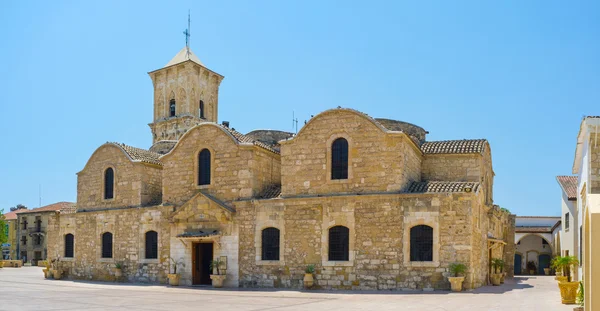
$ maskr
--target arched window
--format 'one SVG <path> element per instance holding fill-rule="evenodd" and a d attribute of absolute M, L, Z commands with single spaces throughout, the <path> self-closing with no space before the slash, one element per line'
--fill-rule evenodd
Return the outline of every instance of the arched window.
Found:
<path fill-rule="evenodd" d="M 199 106 L 199 117 L 203 119 L 205 118 L 204 113 L 204 102 L 201 100 L 200 99 Z"/>
<path fill-rule="evenodd" d="M 342 226 L 335 226 L 329 229 L 329 261 L 349 261 L 349 228 Z"/>
<path fill-rule="evenodd" d="M 72 234 L 66 234 L 65 237 L 65 253 L 64 257 L 68 257 L 70 258 L 74 257 L 74 235 Z"/>
<path fill-rule="evenodd" d="M 342 138 L 339 138 L 334 141 L 332 145 L 331 172 L 331 179 L 348 179 L 348 143 L 346 139 Z"/>
<path fill-rule="evenodd" d="M 429 226 L 423 225 L 418 225 L 410 228 L 410 261 L 433 261 L 433 228 Z"/>
<path fill-rule="evenodd" d="M 112 258 L 113 256 L 113 252 L 112 248 L 113 244 L 113 238 L 112 233 L 108 232 L 104 232 L 102 236 L 102 250 L 101 257 L 104 258 Z"/>
<path fill-rule="evenodd" d="M 174 117 L 176 113 L 176 103 L 175 99 L 171 99 L 170 101 L 169 110 L 169 115 L 170 117 Z"/>
<path fill-rule="evenodd" d="M 148 231 L 145 235 L 145 258 L 148 259 L 157 259 L 158 257 L 158 245 L 157 247 L 158 240 L 158 236 L 157 232 L 153 231 Z"/>
<path fill-rule="evenodd" d="M 211 155 L 209 149 L 203 149 L 198 156 L 198 185 L 209 185 L 211 177 Z"/>
<path fill-rule="evenodd" d="M 112 168 L 108 168 L 105 170 L 104 187 L 104 199 L 113 199 L 114 197 L 114 172 Z"/>
<path fill-rule="evenodd" d="M 276 228 L 270 227 L 262 230 L 262 260 L 279 260 L 280 256 L 280 230 Z"/>

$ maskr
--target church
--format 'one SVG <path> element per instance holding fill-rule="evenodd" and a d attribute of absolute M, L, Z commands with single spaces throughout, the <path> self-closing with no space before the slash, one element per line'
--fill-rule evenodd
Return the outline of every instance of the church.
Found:
<path fill-rule="evenodd" d="M 314 288 L 360 290 L 449 289 L 449 264 L 462 262 L 467 268 L 463 287 L 474 288 L 488 284 L 491 259 L 502 258 L 510 268 L 514 259 L 514 216 L 493 203 L 493 170 L 490 144 L 484 139 L 464 139 L 444 141 L 427 141 L 427 130 L 406 122 L 374 117 L 349 108 L 332 108 L 312 117 L 297 134 L 273 130 L 255 130 L 245 134 L 218 120 L 219 88 L 224 77 L 207 66 L 186 46 L 162 68 L 149 72 L 154 92 L 153 119 L 150 125 L 153 145 L 147 150 L 112 141 L 99 146 L 77 175 L 77 208 L 52 215 L 49 220 L 48 257 L 56 260 L 66 279 L 164 283 L 176 264 L 182 285 L 211 285 L 211 260 L 220 259 L 226 287 L 302 288 L 305 269 L 314 264 Z M 121 267 L 122 276 L 116 275 L 115 266 Z"/>

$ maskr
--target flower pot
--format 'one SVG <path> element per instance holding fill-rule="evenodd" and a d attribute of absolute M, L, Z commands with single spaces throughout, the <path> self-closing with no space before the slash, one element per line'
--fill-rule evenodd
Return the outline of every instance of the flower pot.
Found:
<path fill-rule="evenodd" d="M 575 304 L 576 302 L 576 298 L 577 292 L 579 288 L 579 282 L 568 282 L 564 281 L 566 282 L 560 282 L 558 285 L 560 290 L 562 303 L 565 304 Z"/>
<path fill-rule="evenodd" d="M 550 275 L 550 270 L 552 269 L 548 268 L 544 268 L 544 271 L 545 275 Z"/>
<path fill-rule="evenodd" d="M 52 278 L 52 277 L 53 271 L 52 273 L 50 269 L 43 269 L 44 275 L 46 279 Z"/>
<path fill-rule="evenodd" d="M 575 307 L 574 306 L 573 311 L 584 311 L 584 307 L 578 306 L 580 307 Z"/>
<path fill-rule="evenodd" d="M 535 270 L 529 270 L 529 274 L 531 275 L 535 275 Z"/>
<path fill-rule="evenodd" d="M 223 286 L 224 280 L 226 279 L 226 275 L 210 275 L 210 279 L 211 277 L 213 287 L 218 288 L 224 287 Z"/>
<path fill-rule="evenodd" d="M 556 271 L 555 274 L 555 280 L 558 280 L 558 277 L 563 276 L 562 272 L 558 271 Z"/>
<path fill-rule="evenodd" d="M 464 277 L 448 277 L 449 282 L 450 280 L 451 286 L 451 290 L 455 292 L 459 292 L 462 291 L 462 286 L 464 279 Z"/>
<path fill-rule="evenodd" d="M 492 285 L 497 286 L 501 285 L 500 284 L 501 274 L 492 274 L 491 277 Z"/>
<path fill-rule="evenodd" d="M 568 281 L 568 277 L 564 276 L 557 276 L 556 278 L 559 283 L 567 282 Z"/>
<path fill-rule="evenodd" d="M 60 280 L 62 275 L 62 271 L 60 270 L 53 270 L 53 275 L 54 279 L 59 280 Z"/>
<path fill-rule="evenodd" d="M 114 268 L 114 273 L 115 277 L 119 278 L 120 277 L 122 276 L 122 269 L 120 268 Z"/>
<path fill-rule="evenodd" d="M 0 268 L 3 268 L 4 264 L 4 261 L 0 260 Z"/>
<path fill-rule="evenodd" d="M 500 273 L 500 283 L 503 284 L 504 284 L 505 280 L 506 273 L 502 272 L 504 273 Z"/>
<path fill-rule="evenodd" d="M 314 278 L 312 273 L 305 273 L 303 283 L 304 281 L 304 287 L 308 289 L 309 288 L 311 288 L 314 284 Z"/>
<path fill-rule="evenodd" d="M 180 281 L 180 274 L 168 274 L 167 276 L 169 280 L 169 285 L 174 286 L 178 286 Z"/>

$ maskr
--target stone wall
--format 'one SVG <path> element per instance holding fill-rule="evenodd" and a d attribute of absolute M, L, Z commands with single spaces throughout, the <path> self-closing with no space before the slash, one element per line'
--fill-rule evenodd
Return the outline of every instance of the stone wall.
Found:
<path fill-rule="evenodd" d="M 333 109 L 320 114 L 311 119 L 293 139 L 281 142 L 282 168 L 282 196 L 317 194 L 398 191 L 405 188 L 411 181 L 419 181 L 421 173 L 421 152 L 410 138 L 403 133 L 388 133 L 365 115 L 348 109 Z M 348 178 L 343 180 L 331 180 L 331 144 L 337 138 L 345 138 L 349 143 Z"/>
<path fill-rule="evenodd" d="M 158 203 L 161 199 L 161 186 L 162 180 L 161 167 L 132 162 L 119 147 L 111 144 L 104 144 L 95 151 L 82 171 L 78 173 L 77 196 L 77 208 L 82 209 L 92 209 L 112 207 L 141 206 Z M 114 170 L 114 199 L 104 199 L 104 180 L 105 170 L 110 167 Z"/>
<path fill-rule="evenodd" d="M 121 263 L 123 267 L 123 278 L 128 281 L 137 282 L 154 282 L 165 283 L 169 267 L 170 241 L 170 231 L 167 217 L 173 208 L 168 207 L 147 207 L 72 213 L 74 214 L 55 214 L 49 220 L 48 250 L 53 259 L 60 256 L 60 265 L 64 272 L 65 277 L 71 279 L 78 279 L 112 281 L 116 280 L 113 269 L 116 263 Z M 156 231 L 158 235 L 158 259 L 145 259 L 145 233 L 151 230 Z M 101 237 L 104 232 L 111 232 L 113 236 L 113 258 L 101 258 Z M 74 234 L 74 258 L 65 258 L 64 238 L 67 233 Z"/>
<path fill-rule="evenodd" d="M 279 183 L 280 167 L 278 154 L 261 150 L 255 145 L 239 145 L 230 134 L 215 124 L 209 123 L 204 123 L 190 130 L 170 153 L 162 157 L 163 167 L 163 203 L 180 205 L 186 202 L 201 189 L 205 189 L 215 196 L 224 201 L 229 201 L 241 198 L 249 198 L 257 194 L 269 183 Z M 198 153 L 205 148 L 211 151 L 211 184 L 199 186 L 197 181 L 198 163 Z"/>
<path fill-rule="evenodd" d="M 443 181 L 463 181 L 480 182 L 482 177 L 482 171 L 483 165 L 481 155 L 477 154 L 428 154 L 424 156 L 422 171 L 422 180 Z"/>
<path fill-rule="evenodd" d="M 240 285 L 246 287 L 272 287 L 301 288 L 305 267 L 309 264 L 316 264 L 316 287 L 326 289 L 449 289 L 447 267 L 454 262 L 463 262 L 470 268 L 465 285 L 468 289 L 481 284 L 487 270 L 472 267 L 472 249 L 485 250 L 485 240 L 480 240 L 478 245 L 472 245 L 473 234 L 474 209 L 478 208 L 479 194 L 431 195 L 411 195 L 403 194 L 348 196 L 325 196 L 305 198 L 292 198 L 237 202 L 236 206 L 240 232 L 239 244 L 240 254 Z M 417 263 L 409 261 L 409 229 L 417 224 L 426 224 L 434 228 L 434 262 Z M 350 229 L 350 260 L 346 262 L 332 262 L 327 259 L 328 229 L 336 225 L 344 225 Z M 262 261 L 260 257 L 260 233 L 266 226 L 280 229 L 282 242 L 279 261 Z M 481 274 L 475 277 L 473 273 Z"/>

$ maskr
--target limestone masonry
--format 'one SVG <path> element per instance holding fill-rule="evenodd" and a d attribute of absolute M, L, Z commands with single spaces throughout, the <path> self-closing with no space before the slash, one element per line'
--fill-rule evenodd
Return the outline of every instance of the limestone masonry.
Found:
<path fill-rule="evenodd" d="M 224 77 L 205 67 L 192 52 L 184 48 L 167 66 L 149 73 L 154 86 L 154 119 L 150 126 L 154 145 L 148 151 L 118 143 L 106 143 L 98 148 L 78 175 L 76 210 L 52 214 L 48 220 L 48 258 L 57 259 L 67 279 L 115 280 L 114 264 L 122 264 L 123 281 L 165 283 L 177 262 L 182 285 L 210 284 L 210 260 L 223 259 L 221 267 L 227 276 L 224 286 L 302 288 L 306 265 L 315 264 L 315 288 L 368 290 L 429 289 L 450 289 L 448 266 L 452 263 L 464 263 L 468 268 L 464 288 L 474 288 L 488 284 L 491 258 L 504 258 L 507 267 L 512 267 L 514 258 L 514 216 L 493 204 L 493 172 L 490 144 L 484 139 L 431 142 L 426 140 L 427 131 L 413 124 L 387 119 L 377 119 L 352 109 L 338 108 L 325 111 L 311 118 L 297 134 L 271 130 L 256 130 L 246 134 L 238 133 L 226 123 L 217 123 L 219 85 Z"/>

